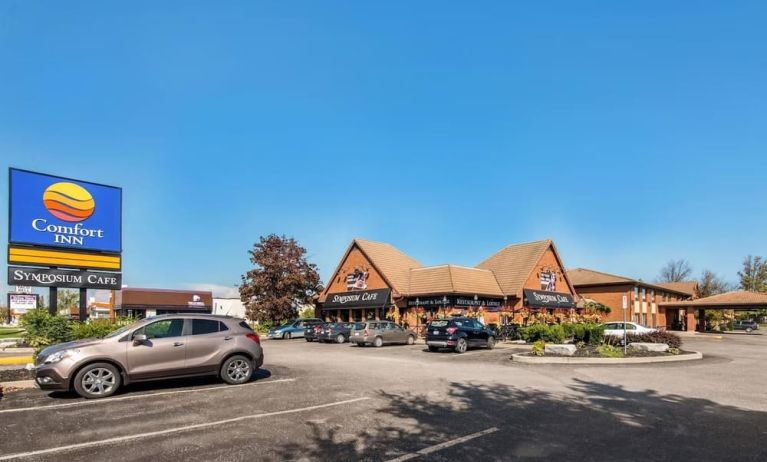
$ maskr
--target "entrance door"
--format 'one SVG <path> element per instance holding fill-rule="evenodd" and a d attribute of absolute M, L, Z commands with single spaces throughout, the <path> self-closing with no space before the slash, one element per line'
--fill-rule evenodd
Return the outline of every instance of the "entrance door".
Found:
<path fill-rule="evenodd" d="M 136 345 L 131 341 L 127 348 L 128 375 L 135 379 L 153 378 L 181 374 L 185 365 L 186 341 L 184 334 L 184 320 L 176 318 L 158 320 L 134 331 L 133 336 L 142 334 L 147 336 L 147 342 Z"/>

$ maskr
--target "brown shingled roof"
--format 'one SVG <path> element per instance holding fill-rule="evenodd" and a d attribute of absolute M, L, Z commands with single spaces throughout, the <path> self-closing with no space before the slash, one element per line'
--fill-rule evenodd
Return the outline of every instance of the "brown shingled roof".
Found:
<path fill-rule="evenodd" d="M 685 285 L 681 287 L 675 287 L 672 285 L 678 283 L 649 283 L 623 276 L 582 268 L 576 268 L 566 271 L 573 285 L 577 287 L 625 284 L 633 284 L 655 289 L 661 289 L 669 292 L 673 292 L 681 295 L 692 296 L 692 294 L 687 286 L 688 282 L 680 283 Z M 697 284 L 693 280 L 692 284 Z"/>
<path fill-rule="evenodd" d="M 360 239 L 356 239 L 352 242 L 357 245 L 379 271 L 384 279 L 388 282 L 394 290 L 402 294 L 406 293 L 408 286 L 410 269 L 423 267 L 418 261 L 410 257 L 390 244 L 370 241 Z"/>
<path fill-rule="evenodd" d="M 477 265 L 477 268 L 487 269 L 493 272 L 504 294 L 512 296 L 521 297 L 523 287 L 538 262 L 549 247 L 553 249 L 557 259 L 562 266 L 561 260 L 551 240 L 542 240 L 533 242 L 509 245 Z M 566 282 L 570 285 L 569 278 L 565 275 Z"/>
<path fill-rule="evenodd" d="M 626 277 L 592 270 L 583 268 L 575 268 L 567 271 L 567 273 L 573 285 L 577 286 L 588 285 L 615 284 L 627 283 L 632 284 L 638 281 Z"/>
<path fill-rule="evenodd" d="M 655 285 L 674 291 L 679 292 L 685 293 L 691 297 L 697 296 L 698 286 L 698 281 L 681 281 L 679 282 L 668 282 L 656 283 Z"/>
<path fill-rule="evenodd" d="M 489 270 L 452 265 L 442 265 L 438 266 L 417 268 L 410 270 L 410 283 L 407 295 L 411 296 L 448 293 L 472 294 L 494 296 L 504 296 L 493 273 Z"/>
<path fill-rule="evenodd" d="M 708 306 L 725 308 L 730 307 L 734 308 L 739 306 L 754 307 L 767 307 L 767 294 L 763 293 L 741 290 L 733 291 L 693 300 L 677 302 L 668 302 L 660 303 L 660 306 L 677 306 L 684 307 L 689 306 L 702 308 Z"/>

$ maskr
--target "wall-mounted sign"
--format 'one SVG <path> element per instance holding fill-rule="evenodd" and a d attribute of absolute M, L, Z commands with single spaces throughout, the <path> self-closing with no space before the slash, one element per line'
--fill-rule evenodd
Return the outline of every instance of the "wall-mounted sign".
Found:
<path fill-rule="evenodd" d="M 30 286 L 25 286 L 17 285 L 15 289 L 16 294 L 17 293 L 28 294 L 32 294 L 32 287 Z"/>
<path fill-rule="evenodd" d="M 12 315 L 20 315 L 25 313 L 29 310 L 33 309 L 37 307 L 38 295 L 36 294 L 12 294 L 8 294 L 8 305 Z"/>
<path fill-rule="evenodd" d="M 19 267 L 10 266 L 8 269 L 8 285 L 22 285 L 38 287 L 54 287 L 77 288 L 104 289 L 110 289 L 119 290 L 121 287 L 121 273 L 112 273 L 88 271 L 47 269 Z"/>
<path fill-rule="evenodd" d="M 347 275 L 346 278 L 347 290 L 350 291 L 363 290 L 367 289 L 367 281 L 369 274 L 368 269 L 364 268 L 355 268 L 354 271 Z"/>
<path fill-rule="evenodd" d="M 57 247 L 117 253 L 121 252 L 121 220 L 122 192 L 120 188 L 10 168 L 9 242 L 13 244 L 22 244 L 38 246 Z"/>
<path fill-rule="evenodd" d="M 322 309 L 381 308 L 387 306 L 390 302 L 391 289 L 380 289 L 375 290 L 356 291 L 340 293 L 328 294 L 325 302 Z"/>
<path fill-rule="evenodd" d="M 540 272 L 540 284 L 541 290 L 548 291 L 556 291 L 557 283 L 557 275 L 554 271 L 548 270 L 544 270 Z"/>
<path fill-rule="evenodd" d="M 70 268 L 94 269 L 120 271 L 121 267 L 121 256 L 116 254 L 112 255 L 92 252 L 87 252 L 16 246 L 8 246 L 8 263 L 20 265 L 47 266 Z"/>
<path fill-rule="evenodd" d="M 533 289 L 524 289 L 525 306 L 541 308 L 575 308 L 576 304 L 573 296 L 569 294 L 556 292 L 532 290 Z"/>
<path fill-rule="evenodd" d="M 502 305 L 502 299 L 498 299 L 479 297 L 475 298 L 472 296 L 444 296 L 442 297 L 408 298 L 407 303 L 408 307 L 440 308 L 443 307 L 484 307 L 491 311 L 500 309 Z"/>

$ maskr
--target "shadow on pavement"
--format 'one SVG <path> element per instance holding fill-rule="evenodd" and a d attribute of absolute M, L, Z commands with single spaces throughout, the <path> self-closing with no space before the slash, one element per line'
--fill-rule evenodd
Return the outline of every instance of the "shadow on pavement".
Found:
<path fill-rule="evenodd" d="M 156 392 L 178 390 L 183 390 L 189 388 L 203 387 L 207 386 L 226 385 L 221 379 L 215 376 L 204 376 L 200 377 L 191 377 L 153 381 L 133 383 L 120 388 L 113 396 L 117 396 L 128 395 L 139 392 Z M 61 400 L 81 400 L 82 398 L 74 392 L 65 392 L 55 391 L 48 394 L 49 397 Z M 272 376 L 272 372 L 268 369 L 260 368 L 255 370 L 250 381 L 256 381 L 266 379 Z"/>
<path fill-rule="evenodd" d="M 502 460 L 685 461 L 767 461 L 767 413 L 721 405 L 712 401 L 676 395 L 661 395 L 652 390 L 632 391 L 620 387 L 578 380 L 571 388 L 571 394 L 561 396 L 533 390 L 501 385 L 493 386 L 452 383 L 448 397 L 438 399 L 437 395 L 377 393 L 388 403 L 374 412 L 373 425 L 350 436 L 348 428 L 308 421 L 311 437 L 306 444 L 288 443 L 277 450 L 280 460 L 385 460 L 492 427 L 499 427 L 498 432 L 418 458 L 419 461 L 440 460 Z"/>

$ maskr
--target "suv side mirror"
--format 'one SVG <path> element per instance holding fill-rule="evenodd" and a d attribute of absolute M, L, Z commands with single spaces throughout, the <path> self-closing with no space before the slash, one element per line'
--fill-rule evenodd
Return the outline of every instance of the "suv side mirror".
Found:
<path fill-rule="evenodd" d="M 138 334 L 133 337 L 133 344 L 135 345 L 139 345 L 147 343 L 148 339 L 146 335 L 144 334 Z"/>

